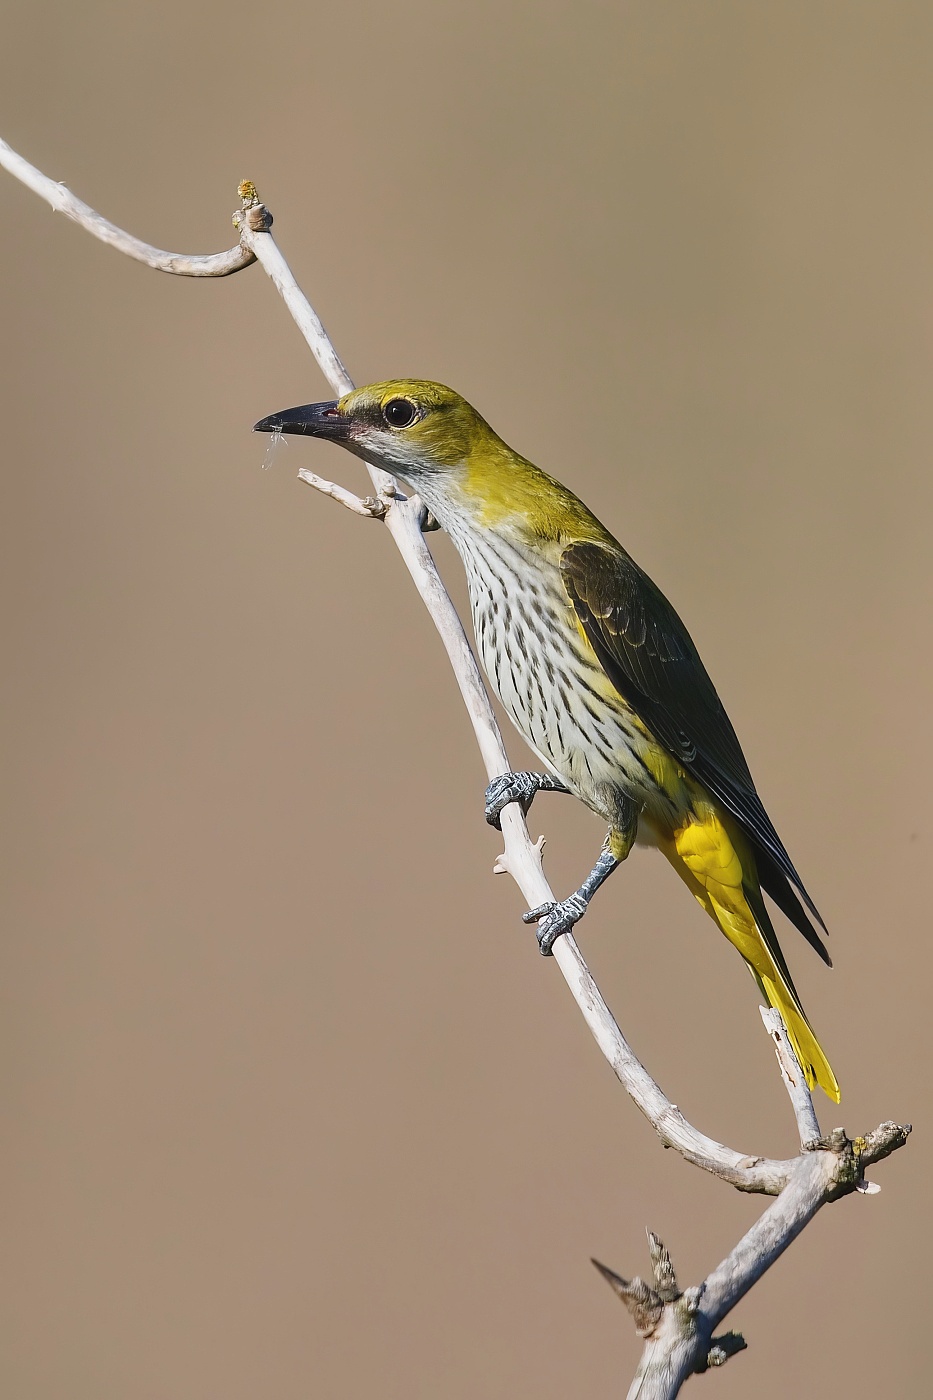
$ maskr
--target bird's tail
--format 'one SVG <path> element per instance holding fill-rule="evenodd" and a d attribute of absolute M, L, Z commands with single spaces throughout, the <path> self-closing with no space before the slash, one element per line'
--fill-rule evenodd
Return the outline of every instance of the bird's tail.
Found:
<path fill-rule="evenodd" d="M 834 1102 L 840 1102 L 840 1088 L 831 1067 L 805 1015 L 772 926 L 758 882 L 753 855 L 741 835 L 712 808 L 659 843 L 661 849 L 723 933 L 743 956 L 769 1004 L 780 1012 L 790 1040 L 811 1090 L 817 1083 Z"/>

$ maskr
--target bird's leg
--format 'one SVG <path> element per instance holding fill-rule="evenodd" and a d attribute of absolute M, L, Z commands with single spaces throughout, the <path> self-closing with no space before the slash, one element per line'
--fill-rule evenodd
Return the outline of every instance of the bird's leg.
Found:
<path fill-rule="evenodd" d="M 525 815 L 536 793 L 541 790 L 566 793 L 570 791 L 560 779 L 550 775 L 526 772 L 504 774 L 492 780 L 485 791 L 485 820 L 497 829 L 501 829 L 500 815 L 505 806 L 516 800 L 520 804 Z"/>
<path fill-rule="evenodd" d="M 586 911 L 590 901 L 597 890 L 629 854 L 634 841 L 638 823 L 638 809 L 634 803 L 626 803 L 622 823 L 610 828 L 597 863 L 577 891 L 562 901 L 546 903 L 522 915 L 524 923 L 538 923 L 536 932 L 540 951 L 545 957 L 551 955 L 556 939 L 573 928 Z"/>
<path fill-rule="evenodd" d="M 551 955 L 554 943 L 558 937 L 572 929 L 586 911 L 591 898 L 596 891 L 621 862 L 605 847 L 596 864 L 577 891 L 562 901 L 545 903 L 525 913 L 522 920 L 526 923 L 538 923 L 537 936 L 540 952 L 546 956 Z"/>

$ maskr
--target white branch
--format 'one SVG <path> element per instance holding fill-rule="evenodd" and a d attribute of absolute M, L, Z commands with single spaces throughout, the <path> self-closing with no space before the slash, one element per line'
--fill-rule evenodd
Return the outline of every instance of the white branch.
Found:
<path fill-rule="evenodd" d="M 272 221 L 268 211 L 259 203 L 253 186 L 244 181 L 239 190 L 245 201 L 245 208 L 234 215 L 234 222 L 240 229 L 242 243 L 262 265 L 282 297 L 292 317 L 311 350 L 327 381 L 337 396 L 341 397 L 355 387 L 345 367 L 336 352 L 322 323 L 298 285 L 287 263 L 270 233 Z M 370 467 L 370 475 L 380 495 L 392 489 L 393 480 L 389 474 Z M 256 198 L 249 202 L 250 189 Z"/>
<path fill-rule="evenodd" d="M 866 1189 L 865 1170 L 904 1145 L 911 1127 L 885 1123 L 865 1138 L 851 1141 L 841 1129 L 815 1142 L 795 1160 L 788 1183 L 725 1259 L 698 1287 L 678 1291 L 669 1255 L 657 1238 L 649 1234 L 655 1277 L 655 1289 L 638 1280 L 626 1281 L 599 1263 L 597 1267 L 634 1316 L 637 1330 L 646 1340 L 637 1373 L 628 1394 L 628 1400 L 672 1400 L 688 1377 L 722 1363 L 744 1347 L 744 1339 L 736 1334 L 716 1338 L 713 1331 L 797 1237 L 822 1206 L 851 1192 Z"/>
<path fill-rule="evenodd" d="M 745 1345 L 736 1334 L 713 1338 L 713 1330 L 825 1203 L 851 1191 L 876 1189 L 864 1180 L 865 1167 L 903 1146 L 911 1127 L 885 1123 L 866 1138 L 850 1141 L 841 1129 L 821 1139 L 812 1100 L 778 1012 L 761 1009 L 794 1110 L 803 1151 L 788 1162 L 741 1155 L 692 1127 L 637 1060 L 605 1003 L 571 935 L 566 934 L 554 945 L 554 957 L 595 1039 L 627 1092 L 663 1140 L 688 1160 L 741 1189 L 778 1196 L 733 1250 L 700 1287 L 678 1292 L 668 1251 L 650 1235 L 656 1290 L 636 1279 L 629 1283 L 600 1264 L 600 1270 L 632 1312 L 646 1345 L 629 1400 L 671 1400 L 689 1375 L 721 1363 Z M 233 218 L 240 231 L 240 245 L 224 254 L 191 258 L 154 249 L 110 223 L 64 188 L 43 175 L 0 141 L 0 165 L 98 238 L 159 270 L 190 276 L 223 276 L 258 260 L 274 282 L 334 392 L 340 397 L 354 387 L 319 318 L 305 297 L 270 234 L 271 218 L 249 181 L 239 187 L 244 206 Z M 417 497 L 406 497 L 388 472 L 368 466 L 376 496 L 362 498 L 304 468 L 299 477 L 358 515 L 383 518 L 442 639 L 463 697 L 490 780 L 509 771 L 507 755 L 475 658 L 424 538 L 425 511 Z M 510 873 L 531 907 L 554 900 L 541 866 L 541 842 L 532 842 L 519 806 L 513 803 L 500 814 L 505 848 L 494 869 Z"/>
<path fill-rule="evenodd" d="M 302 467 L 298 472 L 299 478 L 322 494 L 336 501 L 355 514 L 370 518 L 384 518 L 388 503 L 373 496 L 361 498 L 339 485 L 319 476 L 308 469 Z"/>
<path fill-rule="evenodd" d="M 687 1289 L 657 1312 L 626 1400 L 671 1400 L 691 1375 L 713 1364 L 714 1329 L 798 1235 L 827 1200 L 836 1166 L 832 1154 L 819 1152 L 799 1159 L 788 1185 L 701 1287 Z"/>
<path fill-rule="evenodd" d="M 801 1148 L 806 1149 L 812 1142 L 820 1138 L 820 1129 L 811 1094 L 799 1062 L 789 1040 L 781 1014 L 776 1008 L 760 1008 L 761 1018 L 771 1038 L 784 1084 L 791 1101 L 798 1127 Z"/>
<path fill-rule="evenodd" d="M 213 255 L 191 256 L 164 251 L 147 244 L 110 222 L 73 194 L 64 185 L 52 180 L 26 161 L 0 138 L 0 165 L 49 203 L 53 210 L 64 214 L 97 238 L 130 257 L 155 269 L 177 275 L 197 277 L 223 277 L 241 270 L 255 261 L 253 254 L 241 244 L 225 252 Z"/>

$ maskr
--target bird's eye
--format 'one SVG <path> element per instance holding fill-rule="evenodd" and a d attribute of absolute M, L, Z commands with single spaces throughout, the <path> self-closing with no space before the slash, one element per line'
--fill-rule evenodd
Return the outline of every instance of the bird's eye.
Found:
<path fill-rule="evenodd" d="M 382 411 L 386 423 L 393 428 L 405 428 L 411 425 L 415 420 L 417 413 L 415 405 L 405 398 L 394 398 L 385 404 Z"/>

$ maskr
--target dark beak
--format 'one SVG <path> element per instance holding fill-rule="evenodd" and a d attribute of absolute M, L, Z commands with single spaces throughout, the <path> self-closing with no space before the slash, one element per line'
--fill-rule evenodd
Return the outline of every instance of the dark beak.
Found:
<path fill-rule="evenodd" d="M 339 442 L 345 440 L 349 434 L 350 419 L 339 412 L 337 400 L 285 409 L 262 419 L 254 425 L 254 431 L 275 433 L 307 435 Z"/>

